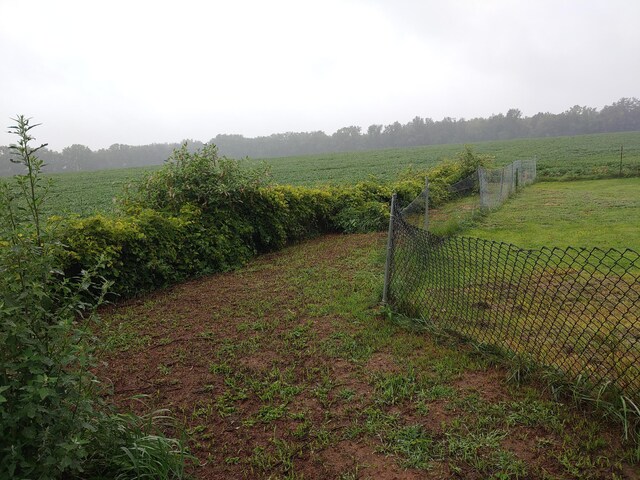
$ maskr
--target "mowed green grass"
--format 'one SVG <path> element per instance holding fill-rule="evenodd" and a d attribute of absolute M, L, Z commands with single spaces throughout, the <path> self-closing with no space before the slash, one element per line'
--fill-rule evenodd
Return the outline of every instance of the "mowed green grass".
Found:
<path fill-rule="evenodd" d="M 618 174 L 620 169 L 620 146 L 624 145 L 622 172 L 625 176 L 640 175 L 640 132 L 588 135 L 569 137 L 482 142 L 472 144 L 477 152 L 494 155 L 496 165 L 506 164 L 518 159 L 537 157 L 539 177 L 545 179 L 565 179 L 605 177 Z M 464 148 L 463 144 L 452 144 L 420 147 L 359 152 L 338 153 L 270 159 L 265 160 L 249 159 L 249 165 L 266 162 L 271 167 L 272 179 L 274 183 L 311 186 L 326 184 L 347 184 L 365 180 L 373 176 L 382 179 L 393 179 L 400 173 L 410 168 L 421 169 L 429 168 L 446 158 L 452 158 Z M 50 213 L 76 213 L 85 215 L 100 211 L 107 211 L 113 208 L 114 198 L 122 193 L 123 186 L 142 177 L 146 172 L 159 168 L 155 166 L 144 168 L 134 168 L 74 173 L 52 174 L 51 178 L 56 182 L 56 196 L 50 204 Z"/>
<path fill-rule="evenodd" d="M 629 248 L 640 252 L 640 178 L 627 178 L 568 182 L 541 182 L 528 187 L 507 201 L 502 207 L 476 222 L 474 226 L 464 231 L 463 235 L 483 238 L 511 243 L 524 248 L 538 248 L 544 246 L 559 246 L 592 247 L 625 249 Z"/>

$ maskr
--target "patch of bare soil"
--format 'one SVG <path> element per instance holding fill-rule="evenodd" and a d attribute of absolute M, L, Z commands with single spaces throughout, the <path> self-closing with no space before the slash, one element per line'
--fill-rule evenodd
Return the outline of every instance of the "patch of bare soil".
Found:
<path fill-rule="evenodd" d="M 505 401 L 510 397 L 505 384 L 505 372 L 497 369 L 491 369 L 480 371 L 468 371 L 463 373 L 459 379 L 455 380 L 452 384 L 459 392 L 464 395 L 472 393 L 476 393 L 484 400 L 488 402 L 494 402 Z"/>
<path fill-rule="evenodd" d="M 383 480 L 408 480 L 434 478 L 442 478 L 442 471 L 428 474 L 420 471 L 404 469 L 395 462 L 389 462 L 389 456 L 378 452 L 372 446 L 363 441 L 358 442 L 346 439 L 326 449 L 321 453 L 320 457 L 324 470 L 321 475 L 313 478 L 339 478 L 340 474 L 351 473 L 353 478 Z"/>
<path fill-rule="evenodd" d="M 372 355 L 368 361 L 366 366 L 368 371 L 374 372 L 387 373 L 399 373 L 401 370 L 400 366 L 396 363 L 392 355 L 388 353 L 384 352 L 377 352 Z"/>

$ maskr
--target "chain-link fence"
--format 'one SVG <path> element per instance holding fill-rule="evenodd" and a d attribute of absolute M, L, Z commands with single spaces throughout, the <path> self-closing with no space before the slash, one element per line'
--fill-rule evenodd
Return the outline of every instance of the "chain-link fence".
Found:
<path fill-rule="evenodd" d="M 397 312 L 432 322 L 440 327 L 474 339 L 479 342 L 504 348 L 559 371 L 591 388 L 613 385 L 635 401 L 640 401 L 640 254 L 632 250 L 565 248 L 547 248 L 528 250 L 504 243 L 467 237 L 440 237 L 410 223 L 393 200 L 390 226 L 384 300 Z"/>
<path fill-rule="evenodd" d="M 529 160 L 518 160 L 502 168 L 487 169 L 483 168 L 478 168 L 478 177 L 480 200 L 480 206 L 483 208 L 494 208 L 502 204 L 506 199 L 520 188 L 535 182 L 537 170 L 537 163 L 535 159 Z"/>
<path fill-rule="evenodd" d="M 501 168 L 480 168 L 474 173 L 447 187 L 449 200 L 455 200 L 466 196 L 465 210 L 470 217 L 479 210 L 493 209 L 499 206 L 510 196 L 514 194 L 520 189 L 534 182 L 536 178 L 537 162 L 535 158 L 526 160 L 518 160 Z M 403 214 L 411 224 L 429 229 L 430 224 L 429 183 L 427 179 L 425 189 L 411 203 L 402 209 Z"/>

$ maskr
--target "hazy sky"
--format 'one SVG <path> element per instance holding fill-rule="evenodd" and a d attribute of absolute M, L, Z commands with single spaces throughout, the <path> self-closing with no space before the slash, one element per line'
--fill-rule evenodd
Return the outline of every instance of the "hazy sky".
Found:
<path fill-rule="evenodd" d="M 403 0 L 254 0 L 197 1 L 95 0 L 0 0 L 0 116 L 5 127 L 11 124 L 10 118 L 22 113 L 45 125 L 36 130 L 37 140 L 56 150 L 77 142 L 96 149 L 116 143 L 133 144 L 179 141 L 186 138 L 207 141 L 219 133 L 238 133 L 251 137 L 279 132 L 322 130 L 329 134 L 344 126 L 407 122 L 417 115 L 439 120 L 446 116 L 471 118 L 520 108 L 525 116 L 541 111 L 560 112 L 576 104 L 600 108 L 623 97 L 640 97 L 640 0 L 461 0 L 457 1 Z M 2 127 L 0 145 L 14 141 Z"/>

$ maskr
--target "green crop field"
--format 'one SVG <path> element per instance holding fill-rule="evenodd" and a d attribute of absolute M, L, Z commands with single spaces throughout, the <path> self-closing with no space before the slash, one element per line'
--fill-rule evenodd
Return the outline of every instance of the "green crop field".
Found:
<path fill-rule="evenodd" d="M 51 202 L 47 204 L 47 213 L 54 214 L 72 214 L 88 215 L 99 211 L 103 212 L 113 209 L 115 205 L 115 198 L 123 192 L 126 185 L 137 179 L 142 177 L 144 173 L 152 171 L 159 167 L 144 167 L 140 168 L 115 169 L 89 172 L 59 173 L 47 175 L 53 182 L 54 187 L 51 194 Z"/>
<path fill-rule="evenodd" d="M 588 135 L 581 136 L 484 142 L 472 144 L 477 152 L 494 155 L 496 164 L 506 164 L 516 159 L 538 157 L 538 176 L 543 179 L 560 179 L 593 178 L 617 175 L 620 170 L 620 146 L 625 145 L 621 172 L 626 176 L 640 175 L 640 132 Z M 384 179 L 389 179 L 412 167 L 422 169 L 436 164 L 445 158 L 452 157 L 463 149 L 463 144 L 453 144 L 420 147 L 268 159 L 264 160 L 271 168 L 273 181 L 283 184 L 308 185 L 353 183 L 374 176 Z M 97 211 L 110 210 L 113 206 L 113 198 L 121 192 L 124 185 L 157 167 L 149 167 L 74 173 L 54 174 L 50 176 L 56 183 L 57 198 L 50 205 L 51 213 L 76 213 L 84 215 Z M 255 164 L 261 161 L 250 159 L 248 164 Z"/>
<path fill-rule="evenodd" d="M 538 161 L 538 175 L 550 179 L 598 178 L 618 174 L 620 170 L 620 146 L 624 145 L 622 168 L 623 176 L 640 175 L 640 132 L 625 133 L 586 135 L 578 136 L 482 142 L 472 144 L 476 152 L 494 155 L 496 165 L 508 164 L 515 160 L 536 157 Z M 269 159 L 267 162 L 271 167 L 276 182 L 309 185 L 331 182 L 336 183 L 358 181 L 372 175 L 384 178 L 391 178 L 409 167 L 427 168 L 446 158 L 451 158 L 463 149 L 464 144 L 452 144 L 361 152 L 355 152 Z"/>
<path fill-rule="evenodd" d="M 563 246 L 613 248 L 622 249 L 629 248 L 640 252 L 640 177 L 569 182 L 541 182 L 528 187 L 512 198 L 496 211 L 479 220 L 473 227 L 464 231 L 464 235 L 512 243 L 525 248 L 538 248 L 544 246 Z"/>

